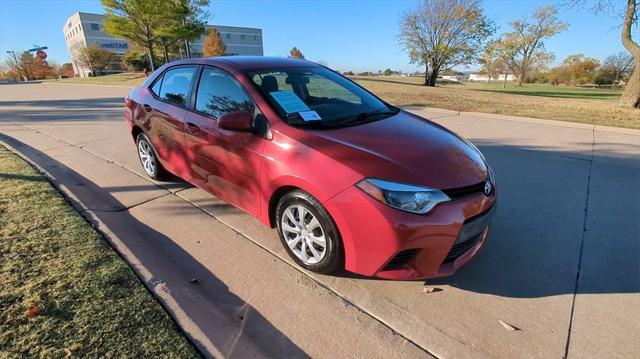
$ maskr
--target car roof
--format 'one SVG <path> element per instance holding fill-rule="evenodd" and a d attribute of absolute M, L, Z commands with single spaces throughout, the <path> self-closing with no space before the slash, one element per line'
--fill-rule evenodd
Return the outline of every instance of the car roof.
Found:
<path fill-rule="evenodd" d="M 292 67 L 317 67 L 321 66 L 309 61 L 280 57 L 252 56 L 222 56 L 218 57 L 200 58 L 175 61 L 174 64 L 190 64 L 194 63 L 215 65 L 219 64 L 234 68 L 238 70 L 255 70 L 281 68 Z"/>

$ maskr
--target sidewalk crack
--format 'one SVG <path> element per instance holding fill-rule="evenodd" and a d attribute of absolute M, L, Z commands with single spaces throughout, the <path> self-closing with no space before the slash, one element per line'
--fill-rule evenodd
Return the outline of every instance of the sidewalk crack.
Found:
<path fill-rule="evenodd" d="M 584 245 L 586 234 L 588 230 L 587 225 L 588 214 L 590 194 L 592 172 L 595 148 L 595 124 L 592 129 L 592 146 L 591 155 L 589 161 L 589 165 L 587 181 L 587 186 L 584 210 L 582 234 L 580 243 L 578 263 L 577 267 L 571 307 L 565 351 L 563 358 L 567 359 L 569 355 L 570 343 L 571 339 L 573 322 L 574 320 L 576 299 L 578 291 L 583 257 Z"/>

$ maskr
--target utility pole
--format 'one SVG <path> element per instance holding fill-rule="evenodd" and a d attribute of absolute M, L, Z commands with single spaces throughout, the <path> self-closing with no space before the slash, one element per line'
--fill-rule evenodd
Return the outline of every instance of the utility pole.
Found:
<path fill-rule="evenodd" d="M 18 71 L 19 76 L 23 78 L 24 82 L 28 80 L 24 77 L 23 77 L 21 68 L 18 61 L 15 51 L 9 50 L 5 53 L 11 54 L 15 62 L 17 71 Z"/>

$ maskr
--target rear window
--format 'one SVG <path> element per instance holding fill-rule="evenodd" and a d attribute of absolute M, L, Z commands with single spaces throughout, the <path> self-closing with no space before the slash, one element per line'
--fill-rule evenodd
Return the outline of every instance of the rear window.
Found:
<path fill-rule="evenodd" d="M 178 67 L 180 68 L 171 69 L 165 72 L 162 77 L 155 82 L 151 89 L 155 94 L 165 101 L 181 106 L 185 107 L 189 104 L 190 93 L 196 69 L 195 67 Z"/>

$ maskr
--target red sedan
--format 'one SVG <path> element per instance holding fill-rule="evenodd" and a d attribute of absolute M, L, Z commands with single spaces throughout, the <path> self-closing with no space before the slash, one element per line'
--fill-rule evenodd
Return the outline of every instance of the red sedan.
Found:
<path fill-rule="evenodd" d="M 161 180 L 171 173 L 250 213 L 267 226 L 276 227 L 285 249 L 299 265 L 311 271 L 327 273 L 343 268 L 358 274 L 396 279 L 432 278 L 449 275 L 473 257 L 484 244 L 496 206 L 495 184 L 492 172 L 483 156 L 474 145 L 435 123 L 390 105 L 350 80 L 327 68 L 307 61 L 261 57 L 220 57 L 207 59 L 192 59 L 165 64 L 127 97 L 125 114 L 144 170 L 152 179 Z"/>

